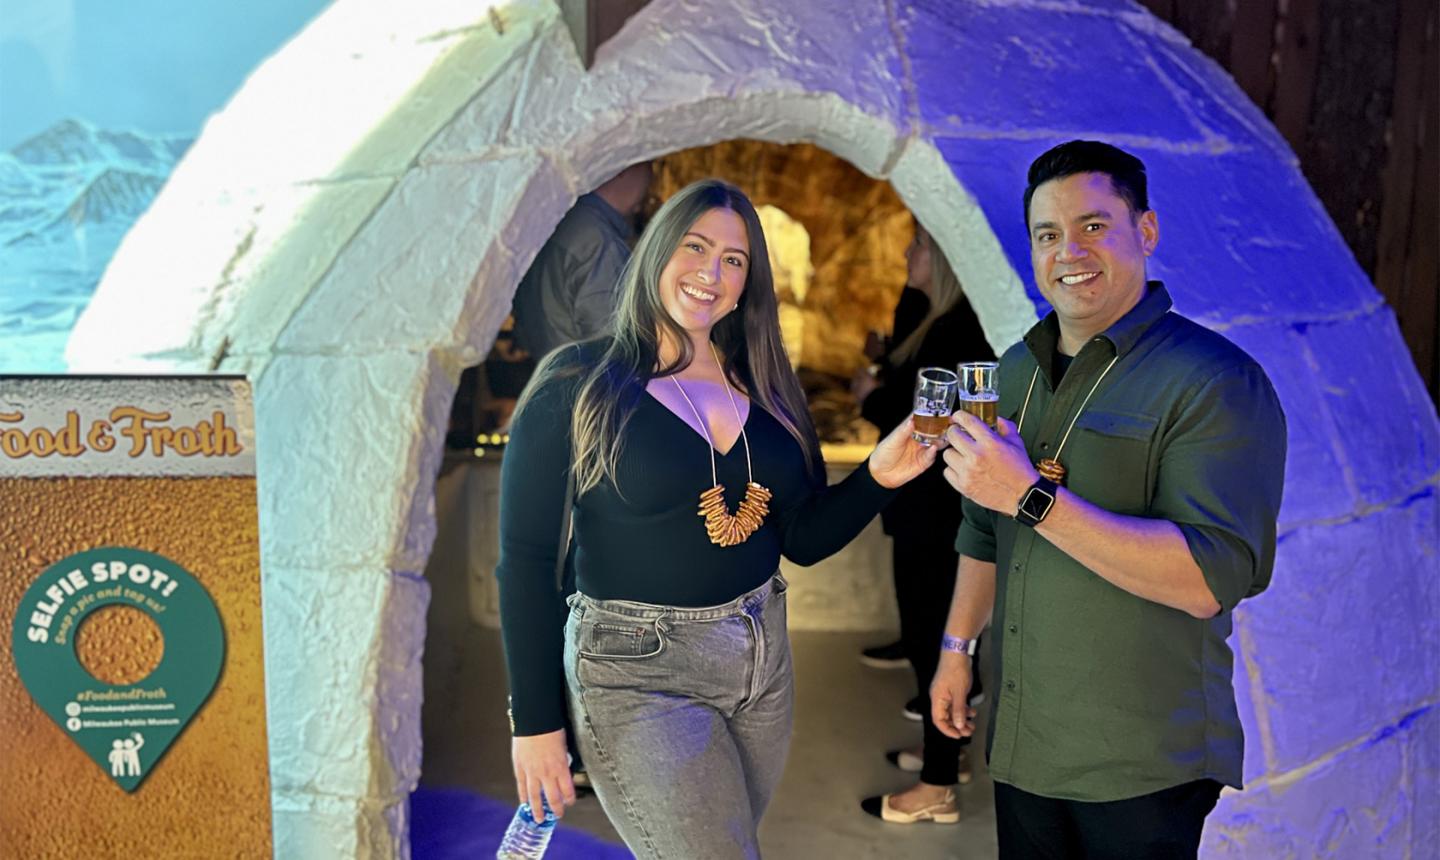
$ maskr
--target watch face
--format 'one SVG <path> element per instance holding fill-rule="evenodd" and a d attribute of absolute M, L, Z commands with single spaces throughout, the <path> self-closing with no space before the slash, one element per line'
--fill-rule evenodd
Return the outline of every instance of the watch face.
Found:
<path fill-rule="evenodd" d="M 1054 497 L 1037 487 L 1032 487 L 1023 500 L 1020 507 L 1028 518 L 1038 522 L 1046 516 L 1054 501 Z"/>

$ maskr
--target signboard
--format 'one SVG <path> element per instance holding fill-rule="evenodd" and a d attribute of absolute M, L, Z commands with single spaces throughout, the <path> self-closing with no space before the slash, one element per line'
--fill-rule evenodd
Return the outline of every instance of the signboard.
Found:
<path fill-rule="evenodd" d="M 223 632 L 217 608 L 201 584 L 174 562 L 156 554 L 120 547 L 107 547 L 71 555 L 46 570 L 25 594 L 15 620 L 13 650 L 16 670 L 35 702 L 60 726 L 126 791 L 133 791 L 207 699 L 223 662 Z M 74 642 L 76 632 L 94 610 L 113 605 L 133 607 L 153 619 L 165 647 L 157 665 L 138 684 L 106 684 L 85 670 Z"/>
<path fill-rule="evenodd" d="M 95 856 L 271 856 L 270 805 L 265 721 L 253 422 L 249 383 L 234 377 L 0 377 L 0 623 L 0 724 L 7 726 L 6 775 L 0 782 L 0 856 L 90 857 Z"/>

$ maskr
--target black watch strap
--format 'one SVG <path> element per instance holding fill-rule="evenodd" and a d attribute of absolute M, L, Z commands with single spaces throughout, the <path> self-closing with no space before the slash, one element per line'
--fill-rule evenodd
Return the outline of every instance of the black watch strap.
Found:
<path fill-rule="evenodd" d="M 1015 517 L 1018 523 L 1033 528 L 1043 521 L 1053 507 L 1058 489 L 1056 483 L 1041 476 L 1021 497 Z"/>

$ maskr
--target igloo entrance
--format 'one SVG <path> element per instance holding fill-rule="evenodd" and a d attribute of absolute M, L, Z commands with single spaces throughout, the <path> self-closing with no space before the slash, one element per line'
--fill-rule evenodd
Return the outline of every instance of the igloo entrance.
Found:
<path fill-rule="evenodd" d="M 862 354 L 867 331 L 888 329 L 906 274 L 905 249 L 913 233 L 913 216 L 888 183 L 868 177 L 836 156 L 812 145 L 732 141 L 667 154 L 657 159 L 650 211 L 686 183 L 710 175 L 733 181 L 750 194 L 766 226 L 786 342 L 810 400 L 833 483 L 845 477 L 868 452 L 878 433 L 862 419 L 847 386 L 852 372 L 871 361 Z M 428 810 L 440 792 L 461 787 L 479 794 L 470 803 L 505 802 L 514 789 L 504 745 L 505 682 L 497 633 L 499 602 L 493 573 L 498 556 L 499 469 L 504 456 L 505 424 L 523 373 L 533 370 L 534 359 L 515 347 L 508 319 L 486 361 L 464 373 L 456 398 L 446 455 L 436 486 L 436 539 L 425 570 L 432 597 L 426 621 L 420 805 Z M 781 564 L 791 584 L 790 628 L 797 635 L 819 631 L 849 633 L 846 657 L 896 631 L 889 542 L 876 522 L 844 551 L 812 568 Z M 913 693 L 910 677 L 867 677 L 859 666 L 844 692 L 889 702 L 888 717 Z M 593 801 L 572 811 L 566 825 L 615 839 Z M 890 718 L 902 735 L 910 724 Z M 797 639 L 802 656 L 811 642 Z"/>
<path fill-rule="evenodd" d="M 864 457 L 879 434 L 859 417 L 858 408 L 846 389 L 851 373 L 868 362 L 862 351 L 867 332 L 887 328 L 905 276 L 904 249 L 913 231 L 911 214 L 887 183 L 871 179 L 837 157 L 814 146 L 735 141 L 668 154 L 658 161 L 653 196 L 659 201 L 694 179 L 713 174 L 738 183 L 752 194 L 763 217 L 797 232 L 804 246 L 791 251 L 785 246 L 792 236 L 771 236 L 772 258 L 801 261 L 814 270 L 776 276 L 787 346 L 805 385 L 834 479 L 839 480 Z M 508 319 L 486 361 L 463 376 L 451 417 L 447 457 L 437 484 L 437 539 L 426 569 L 432 588 L 448 597 L 433 601 L 426 655 L 452 654 L 448 637 L 436 638 L 435 611 L 448 613 L 457 600 L 468 606 L 468 622 L 498 627 L 498 599 L 493 575 L 498 549 L 495 514 L 506 418 L 534 358 L 515 350 L 507 335 Z M 792 582 L 792 625 L 795 629 L 880 631 L 895 628 L 895 613 L 887 545 L 877 526 L 838 556 L 810 570 L 786 566 Z"/>
<path fill-rule="evenodd" d="M 913 233 L 913 217 L 893 189 L 816 146 L 734 141 L 667 154 L 657 161 L 650 211 L 682 185 L 709 175 L 737 183 L 751 195 L 767 225 L 787 347 L 809 399 L 833 479 L 841 478 L 867 455 L 879 433 L 860 418 L 857 404 L 847 390 L 851 373 L 870 362 L 862 353 L 867 333 L 887 330 L 905 277 L 904 250 Z M 447 433 L 448 454 L 437 492 L 437 519 L 442 525 L 426 571 L 429 578 L 462 568 L 469 571 L 465 593 L 474 622 L 498 626 L 498 600 L 492 573 L 496 561 L 495 498 L 509 412 L 536 359 L 514 345 L 507 318 L 485 362 L 463 374 Z M 894 627 L 894 606 L 888 578 L 888 552 L 876 528 L 874 534 L 812 571 L 788 566 L 792 584 L 792 625 L 801 629 L 880 630 Z M 937 230 L 937 243 L 961 239 Z M 447 489 L 446 483 L 465 482 L 467 490 Z M 447 535 L 445 522 L 466 523 Z M 796 259 L 806 271 L 790 272 Z"/>

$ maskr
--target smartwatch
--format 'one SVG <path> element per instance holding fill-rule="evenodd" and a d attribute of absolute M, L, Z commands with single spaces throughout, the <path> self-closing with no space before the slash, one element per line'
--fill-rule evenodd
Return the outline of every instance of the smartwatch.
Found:
<path fill-rule="evenodd" d="M 1053 507 L 1057 493 L 1057 483 L 1040 476 L 1027 490 L 1020 499 L 1014 519 L 1019 523 L 1033 528 L 1042 522 Z"/>

